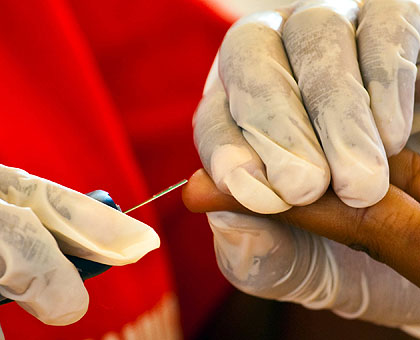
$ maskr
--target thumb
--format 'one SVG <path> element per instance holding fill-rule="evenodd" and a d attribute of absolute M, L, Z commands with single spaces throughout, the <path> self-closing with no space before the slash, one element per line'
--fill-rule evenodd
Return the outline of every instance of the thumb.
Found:
<path fill-rule="evenodd" d="M 353 208 L 346 205 L 330 190 L 316 202 L 304 207 L 295 207 L 285 212 L 269 216 L 285 223 L 291 224 L 349 246 L 355 249 L 367 252 L 371 257 L 388 265 L 420 287 L 420 254 L 418 247 L 420 240 L 420 204 L 410 196 L 392 184 L 389 190 L 383 199 L 373 206 L 361 209 Z M 226 210 L 255 214 L 242 206 L 231 197 L 218 191 L 205 171 L 201 169 L 194 174 L 183 190 L 183 200 L 188 209 L 194 212 L 202 212 Z"/>

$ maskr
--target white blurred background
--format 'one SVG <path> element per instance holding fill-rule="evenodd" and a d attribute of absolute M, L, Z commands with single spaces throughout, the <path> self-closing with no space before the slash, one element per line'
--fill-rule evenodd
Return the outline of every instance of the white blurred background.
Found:
<path fill-rule="evenodd" d="M 231 20 L 253 12 L 270 9 L 278 8 L 284 6 L 293 2 L 294 1 L 288 0 L 201 0 L 208 4 L 222 14 L 226 19 Z"/>

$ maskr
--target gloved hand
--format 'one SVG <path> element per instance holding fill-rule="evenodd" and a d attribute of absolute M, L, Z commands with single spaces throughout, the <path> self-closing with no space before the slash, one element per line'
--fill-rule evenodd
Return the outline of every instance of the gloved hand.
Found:
<path fill-rule="evenodd" d="M 227 34 L 208 78 L 203 97 L 194 119 L 194 137 L 204 166 L 220 190 L 231 195 L 245 207 L 256 212 L 270 214 L 287 210 L 293 205 L 306 205 L 315 201 L 324 194 L 330 182 L 330 172 L 335 193 L 347 205 L 358 208 L 370 206 L 381 200 L 389 189 L 389 174 L 387 157 L 398 153 L 407 142 L 411 127 L 417 57 L 419 49 L 420 10 L 417 1 L 371 0 L 364 3 L 349 1 L 300 1 L 293 7 L 274 12 L 262 13 L 240 20 Z M 269 219 L 226 212 L 208 213 L 209 221 L 215 236 L 216 255 L 222 272 L 238 288 L 253 295 L 301 303 L 311 308 L 329 308 L 344 316 L 361 318 L 389 326 L 420 325 L 420 290 L 390 268 L 335 242 Z"/>
<path fill-rule="evenodd" d="M 361 318 L 390 326 L 396 326 L 396 320 L 408 321 L 418 318 L 417 303 L 419 289 L 386 266 L 374 261 L 365 254 L 356 253 L 331 239 L 365 252 L 398 271 L 420 287 L 418 240 L 420 236 L 420 204 L 412 198 L 420 199 L 420 188 L 414 184 L 418 181 L 420 170 L 420 155 L 404 149 L 400 154 L 390 159 L 391 180 L 393 184 L 384 199 L 369 208 L 359 209 L 348 207 L 330 190 L 318 201 L 305 207 L 295 207 L 282 213 L 265 217 L 247 210 L 230 196 L 220 192 L 202 168 L 196 172 L 183 189 L 183 201 L 192 212 L 215 212 L 208 215 L 215 237 L 215 245 L 218 263 L 226 277 L 241 290 L 257 296 L 301 303 L 310 308 L 331 308 L 340 315 Z M 420 336 L 420 327 L 411 325 L 410 330 Z M 318 237 L 314 233 L 325 236 L 330 239 Z M 308 234 L 303 229 L 314 232 Z M 406 330 L 410 326 L 402 326 Z"/>
<path fill-rule="evenodd" d="M 15 300 L 20 306 L 43 322 L 52 325 L 66 325 L 77 321 L 84 315 L 88 307 L 89 297 L 78 272 L 71 262 L 67 260 L 63 253 L 110 265 L 122 265 L 135 262 L 148 252 L 159 246 L 159 237 L 149 226 L 85 195 L 55 183 L 29 174 L 21 170 L 0 165 L 0 295 Z"/>
<path fill-rule="evenodd" d="M 359 12 L 357 0 L 339 1 L 299 1 L 295 8 L 276 12 L 261 13 L 241 20 L 227 33 L 205 88 L 203 101 L 214 96 L 226 97 L 228 116 L 210 111 L 204 102 L 195 116 L 195 139 L 204 165 L 220 190 L 231 194 L 246 207 L 259 213 L 273 213 L 282 211 L 293 205 L 306 205 L 321 197 L 330 183 L 330 169 L 334 191 L 345 203 L 354 207 L 366 207 L 379 201 L 387 192 L 389 180 L 386 155 L 391 156 L 398 153 L 406 143 L 411 127 L 416 71 L 415 63 L 419 48 L 420 15 L 418 6 L 414 1 L 380 0 L 367 1 Z M 312 126 L 314 127 L 322 145 L 321 149 Z M 355 24 L 358 18 L 359 25 L 356 32 Z M 356 36 L 359 51 L 356 50 Z"/>

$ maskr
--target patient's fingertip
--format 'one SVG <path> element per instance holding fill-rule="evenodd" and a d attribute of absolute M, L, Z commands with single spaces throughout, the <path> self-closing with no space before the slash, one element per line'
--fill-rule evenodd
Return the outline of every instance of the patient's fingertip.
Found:
<path fill-rule="evenodd" d="M 182 197 L 184 204 L 191 212 L 200 213 L 225 210 L 246 212 L 246 209 L 231 196 L 220 191 L 204 169 L 198 169 L 191 177 L 188 182 L 184 187 L 182 193 Z"/>

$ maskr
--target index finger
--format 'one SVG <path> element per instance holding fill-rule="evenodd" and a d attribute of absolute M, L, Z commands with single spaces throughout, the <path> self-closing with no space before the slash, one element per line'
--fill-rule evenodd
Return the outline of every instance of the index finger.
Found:
<path fill-rule="evenodd" d="M 345 204 L 330 190 L 319 200 L 307 206 L 301 207 L 294 207 L 282 213 L 269 216 L 282 222 L 294 225 L 344 244 L 358 250 L 364 250 L 373 258 L 390 266 L 415 284 L 420 287 L 420 253 L 417 248 L 420 241 L 420 204 L 411 197 L 395 186 L 391 185 L 385 197 L 379 202 L 371 207 L 359 209 L 349 207 Z M 243 207 L 231 197 L 218 191 L 211 180 L 202 168 L 192 176 L 188 184 L 183 190 L 183 199 L 186 206 L 193 212 L 204 212 L 225 210 L 255 214 Z"/>

